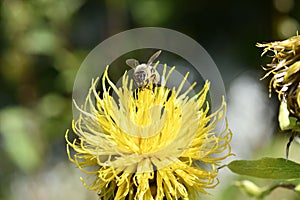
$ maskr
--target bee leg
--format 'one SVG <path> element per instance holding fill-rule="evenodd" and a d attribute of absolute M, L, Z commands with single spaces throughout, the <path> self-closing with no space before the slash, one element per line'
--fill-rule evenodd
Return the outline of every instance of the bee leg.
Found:
<path fill-rule="evenodd" d="M 156 80 L 156 74 L 152 74 L 150 77 L 151 80 L 153 84 L 157 85 L 157 83 L 153 80 Z"/>
<path fill-rule="evenodd" d="M 289 153 L 289 149 L 292 142 L 297 134 L 297 132 L 296 131 L 292 131 L 292 135 L 290 137 L 286 147 L 286 159 L 288 160 Z"/>
<path fill-rule="evenodd" d="M 148 85 L 152 82 L 151 81 L 149 77 L 146 81 L 146 85 Z"/>

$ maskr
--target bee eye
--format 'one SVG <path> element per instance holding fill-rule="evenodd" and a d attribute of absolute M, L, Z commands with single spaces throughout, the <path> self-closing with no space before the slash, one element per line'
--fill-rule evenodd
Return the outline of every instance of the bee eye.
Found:
<path fill-rule="evenodd" d="M 144 71 L 139 71 L 141 72 L 137 72 L 135 76 L 136 80 L 139 82 L 143 82 L 145 80 L 146 74 Z"/>

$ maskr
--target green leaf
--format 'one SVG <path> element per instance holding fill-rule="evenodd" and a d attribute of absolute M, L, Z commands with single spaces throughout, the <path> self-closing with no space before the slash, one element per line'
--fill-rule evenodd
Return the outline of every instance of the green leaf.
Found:
<path fill-rule="evenodd" d="M 237 160 L 233 161 L 226 166 L 233 172 L 242 175 L 246 175 L 260 178 L 277 179 L 289 179 L 300 178 L 300 164 L 296 163 L 292 161 L 281 158 L 261 158 L 263 159 L 255 160 Z"/>

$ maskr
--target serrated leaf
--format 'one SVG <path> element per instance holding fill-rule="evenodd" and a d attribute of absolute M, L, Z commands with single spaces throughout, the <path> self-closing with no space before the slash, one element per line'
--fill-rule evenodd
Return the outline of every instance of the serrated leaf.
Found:
<path fill-rule="evenodd" d="M 242 175 L 246 175 L 260 178 L 277 179 L 291 179 L 300 178 L 300 164 L 297 163 L 292 161 L 281 158 L 261 158 L 263 159 L 255 160 L 237 160 L 233 161 L 226 166 L 233 172 Z"/>

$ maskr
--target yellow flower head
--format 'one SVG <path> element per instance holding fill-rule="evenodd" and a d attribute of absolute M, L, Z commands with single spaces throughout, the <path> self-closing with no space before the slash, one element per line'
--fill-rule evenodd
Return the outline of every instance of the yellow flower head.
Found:
<path fill-rule="evenodd" d="M 143 199 L 147 200 L 154 199 L 194 199 L 198 192 L 206 193 L 205 189 L 214 187 L 218 184 L 216 164 L 230 155 L 230 147 L 231 133 L 227 128 L 220 134 L 215 134 L 216 124 L 224 117 L 225 107 L 225 101 L 215 113 L 209 114 L 209 105 L 206 101 L 206 96 L 209 89 L 209 82 L 205 83 L 203 90 L 191 97 L 187 96 L 193 90 L 194 84 L 185 92 L 180 92 L 187 78 L 188 73 L 179 87 L 170 89 L 163 86 L 155 86 L 151 85 L 134 90 L 133 83 L 125 72 L 122 81 L 122 86 L 118 88 L 109 78 L 107 68 L 102 79 L 102 87 L 103 91 L 100 95 L 96 90 L 98 79 L 93 81 L 84 105 L 80 108 L 76 106 L 80 113 L 79 118 L 73 122 L 73 130 L 78 137 L 73 142 L 68 139 L 68 132 L 66 133 L 67 147 L 67 152 L 71 161 L 87 174 L 92 174 L 93 180 L 90 184 L 82 180 L 88 189 L 98 191 L 99 199 Z M 165 65 L 162 76 L 167 81 L 174 68 L 167 72 Z M 70 147 L 74 149 L 75 154 L 71 157 Z"/>
<path fill-rule="evenodd" d="M 277 41 L 269 43 L 263 44 L 257 44 L 258 47 L 264 48 L 263 55 L 269 51 L 273 52 L 272 57 L 272 62 L 265 67 L 264 68 L 267 72 L 263 78 L 268 76 L 272 76 L 269 86 L 269 92 L 271 93 L 272 87 L 278 94 L 279 100 L 287 103 L 287 106 L 290 113 L 300 119 L 300 87 L 299 83 L 300 79 L 300 35 L 295 36 L 283 41 Z"/>

